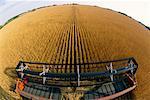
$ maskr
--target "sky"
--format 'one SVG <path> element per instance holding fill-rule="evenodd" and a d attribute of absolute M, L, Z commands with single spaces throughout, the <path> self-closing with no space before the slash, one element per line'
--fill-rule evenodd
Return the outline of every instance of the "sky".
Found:
<path fill-rule="evenodd" d="M 149 26 L 150 28 L 150 0 L 0 0 L 0 25 L 2 25 L 9 19 L 21 13 L 26 12 L 29 10 L 33 10 L 32 9 L 44 6 L 56 4 L 56 5 L 60 5 L 70 3 L 76 3 L 86 5 L 95 5 L 101 7 L 108 8 L 113 10 L 122 12 L 130 16 L 136 20 L 141 22 L 147 26 Z"/>

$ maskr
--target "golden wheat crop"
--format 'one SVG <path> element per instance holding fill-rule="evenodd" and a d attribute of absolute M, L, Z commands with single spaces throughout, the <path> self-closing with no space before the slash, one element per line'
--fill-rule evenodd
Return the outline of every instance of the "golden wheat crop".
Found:
<path fill-rule="evenodd" d="M 139 64 L 139 68 L 137 74 L 138 86 L 135 92 L 136 97 L 140 99 L 144 98 L 146 99 L 150 98 L 149 91 L 150 93 L 150 80 L 149 82 L 150 76 L 150 31 L 136 21 L 118 13 L 110 10 L 98 7 L 87 6 L 77 5 L 65 5 L 61 6 L 58 6 L 42 8 L 28 13 L 24 13 L 1 29 L 0 30 L 0 86 L 8 91 L 12 81 L 14 84 L 14 79 L 6 75 L 4 72 L 6 68 L 15 68 L 19 60 L 32 61 L 40 62 L 57 63 L 63 63 L 61 64 L 70 63 L 83 63 L 117 59 L 133 56 Z M 68 68 L 67 72 L 74 72 L 74 66 L 63 66 L 63 68 Z M 88 67 L 87 65 L 81 67 Z M 60 67 L 59 65 L 55 67 Z M 61 72 L 62 70 L 57 71 Z"/>

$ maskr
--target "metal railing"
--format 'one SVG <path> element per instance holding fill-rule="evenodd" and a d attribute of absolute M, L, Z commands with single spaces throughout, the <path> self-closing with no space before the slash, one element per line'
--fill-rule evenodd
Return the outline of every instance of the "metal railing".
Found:
<path fill-rule="evenodd" d="M 53 81 L 58 82 L 67 81 L 72 82 L 70 85 L 75 82 L 77 82 L 76 85 L 72 85 L 74 86 L 82 86 L 82 81 L 90 81 L 96 80 L 106 81 L 107 79 L 111 79 L 109 80 L 114 81 L 114 75 L 117 75 L 125 73 L 130 73 L 133 75 L 134 75 L 138 67 L 138 65 L 134 58 L 133 57 L 127 58 L 122 59 L 109 61 L 97 62 L 88 63 L 70 64 L 58 64 L 33 62 L 20 61 L 17 66 L 16 69 L 17 72 L 19 77 L 22 78 L 26 76 L 33 79 L 37 80 L 41 80 L 42 77 L 43 83 L 44 85 L 46 81 L 49 81 L 49 83 Z M 72 72 L 67 73 L 66 74 L 64 70 L 67 70 L 66 67 L 66 65 L 68 69 L 69 66 L 75 66 L 76 71 Z M 84 69 L 85 71 L 82 70 Z M 88 69 L 89 67 L 89 71 Z M 60 70 L 62 71 L 59 71 Z"/>

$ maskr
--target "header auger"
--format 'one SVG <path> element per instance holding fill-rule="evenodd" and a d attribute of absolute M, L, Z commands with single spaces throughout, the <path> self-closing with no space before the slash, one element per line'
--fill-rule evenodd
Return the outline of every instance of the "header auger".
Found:
<path fill-rule="evenodd" d="M 70 64 L 57 64 L 33 62 L 20 61 L 17 66 L 16 69 L 19 78 L 16 90 L 18 92 L 23 96 L 27 98 L 31 98 L 31 97 L 35 99 L 41 97 L 40 94 L 43 90 L 44 91 L 48 94 L 50 94 L 51 89 L 55 89 L 56 94 L 59 94 L 60 98 L 56 98 L 61 100 L 62 96 L 61 89 L 64 88 L 68 87 L 81 88 L 79 87 L 85 88 L 93 86 L 95 90 L 91 90 L 81 91 L 80 92 L 84 93 L 83 99 L 84 98 L 90 99 L 89 98 L 91 94 L 95 97 L 91 99 L 112 99 L 122 95 L 134 89 L 136 86 L 135 74 L 138 67 L 137 63 L 133 57 L 130 58 L 128 58 L 110 61 L 96 62 L 90 63 Z M 33 93 L 29 91 L 31 88 L 36 91 L 37 91 L 41 92 L 38 94 L 33 94 Z M 55 98 L 55 97 L 48 95 L 50 96 L 42 96 L 43 98 L 48 99 Z M 19 86 L 19 82 L 23 83 L 22 86 L 23 87 Z M 69 70 L 70 66 L 74 66 L 74 69 L 70 69 Z M 42 89 L 40 88 L 45 88 L 43 87 L 47 88 L 47 90 Z M 28 90 L 27 91 L 27 86 L 30 89 Z"/>

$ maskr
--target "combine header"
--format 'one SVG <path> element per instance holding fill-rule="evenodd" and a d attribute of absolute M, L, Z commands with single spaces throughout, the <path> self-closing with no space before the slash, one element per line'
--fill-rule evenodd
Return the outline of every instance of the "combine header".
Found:
<path fill-rule="evenodd" d="M 23 97 L 30 99 L 38 100 L 42 99 L 48 99 L 61 100 L 65 98 L 63 95 L 64 93 L 80 93 L 84 95 L 79 99 L 87 99 L 85 100 L 93 99 L 106 100 L 113 99 L 127 93 L 131 91 L 135 88 L 137 84 L 135 78 L 135 74 L 138 67 L 138 65 L 134 58 L 133 57 L 131 58 L 127 58 L 118 60 L 99 62 L 90 63 L 70 64 L 52 64 L 48 63 L 30 62 L 20 61 L 17 66 L 16 69 L 18 76 L 16 88 L 16 92 L 20 94 Z M 66 91 L 64 90 L 70 88 L 75 90 L 72 91 Z"/>

